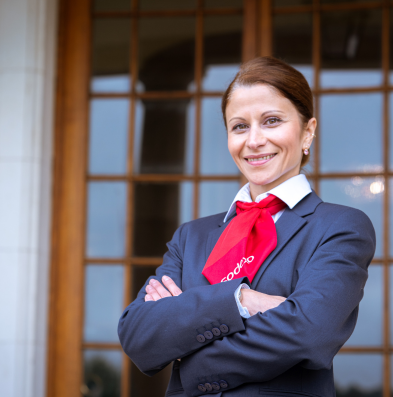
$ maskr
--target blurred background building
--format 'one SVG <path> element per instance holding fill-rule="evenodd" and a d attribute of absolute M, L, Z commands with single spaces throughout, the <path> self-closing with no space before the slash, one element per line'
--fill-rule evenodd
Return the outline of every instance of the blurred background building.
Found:
<path fill-rule="evenodd" d="M 226 210 L 243 181 L 226 148 L 226 133 L 220 112 L 220 97 L 242 62 L 258 55 L 274 55 L 292 64 L 306 76 L 314 92 L 318 127 L 310 164 L 304 170 L 317 193 L 325 200 L 362 209 L 373 221 L 378 239 L 376 255 L 370 270 L 356 330 L 334 360 L 337 394 L 341 397 L 389 397 L 393 391 L 392 367 L 393 337 L 392 317 L 393 207 L 393 140 L 392 136 L 393 84 L 393 1 L 387 0 L 0 0 L 0 394 L 5 397 L 67 397 L 71 396 L 124 397 L 163 396 L 170 368 L 151 378 L 142 375 L 120 350 L 116 328 L 121 311 L 134 297 L 146 278 L 160 265 L 165 246 L 179 223 Z"/>

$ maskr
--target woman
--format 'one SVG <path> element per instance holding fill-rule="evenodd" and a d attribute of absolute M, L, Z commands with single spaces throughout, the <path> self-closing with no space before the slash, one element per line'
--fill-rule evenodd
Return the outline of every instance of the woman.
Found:
<path fill-rule="evenodd" d="M 277 396 L 335 396 L 332 362 L 335 355 L 354 330 L 367 276 L 367 269 L 375 252 L 375 233 L 369 218 L 361 211 L 348 207 L 325 203 L 317 196 L 300 170 L 308 160 L 317 122 L 313 115 L 313 100 L 311 91 L 303 75 L 290 66 L 274 58 L 265 57 L 255 59 L 243 65 L 223 96 L 222 110 L 228 133 L 228 148 L 235 162 L 249 183 L 240 190 L 228 212 L 196 220 L 182 225 L 175 233 L 156 275 L 148 280 L 135 301 L 126 308 L 119 322 L 119 337 L 124 350 L 143 373 L 152 375 L 174 361 L 171 379 L 166 396 L 192 396 L 215 394 L 230 397 L 262 395 Z"/>

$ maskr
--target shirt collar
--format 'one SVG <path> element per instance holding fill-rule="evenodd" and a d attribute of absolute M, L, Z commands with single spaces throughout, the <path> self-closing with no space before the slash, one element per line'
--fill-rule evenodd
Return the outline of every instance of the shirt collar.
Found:
<path fill-rule="evenodd" d="M 259 202 L 265 198 L 270 194 L 272 194 L 281 199 L 291 209 L 303 199 L 307 195 L 312 192 L 309 182 L 304 174 L 299 174 L 289 179 L 267 192 L 257 196 L 255 202 Z M 236 201 L 252 202 L 250 191 L 249 182 L 240 189 L 232 203 L 224 219 L 224 223 L 231 217 L 236 210 Z"/>

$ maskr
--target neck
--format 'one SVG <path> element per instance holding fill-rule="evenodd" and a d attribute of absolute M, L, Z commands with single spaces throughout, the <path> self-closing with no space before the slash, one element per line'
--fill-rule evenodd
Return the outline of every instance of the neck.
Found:
<path fill-rule="evenodd" d="M 295 173 L 290 173 L 283 175 L 275 180 L 271 182 L 269 182 L 263 185 L 260 185 L 249 182 L 250 188 L 250 194 L 253 201 L 255 201 L 258 196 L 269 191 L 278 186 L 287 180 L 297 175 L 299 175 L 300 171 L 300 169 Z"/>

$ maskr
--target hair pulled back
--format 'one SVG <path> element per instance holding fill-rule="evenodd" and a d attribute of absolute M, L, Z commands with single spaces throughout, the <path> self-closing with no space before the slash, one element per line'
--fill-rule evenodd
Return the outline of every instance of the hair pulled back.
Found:
<path fill-rule="evenodd" d="M 313 102 L 313 95 L 308 83 L 303 75 L 296 69 L 284 62 L 273 57 L 258 57 L 241 65 L 240 69 L 233 80 L 228 87 L 223 96 L 222 101 L 222 111 L 225 125 L 226 127 L 226 110 L 232 94 L 238 87 L 250 87 L 256 85 L 263 84 L 271 86 L 281 95 L 291 101 L 296 108 L 304 123 L 307 123 L 313 116 L 314 111 Z M 303 155 L 301 166 L 304 166 L 309 160 L 310 154 Z"/>

